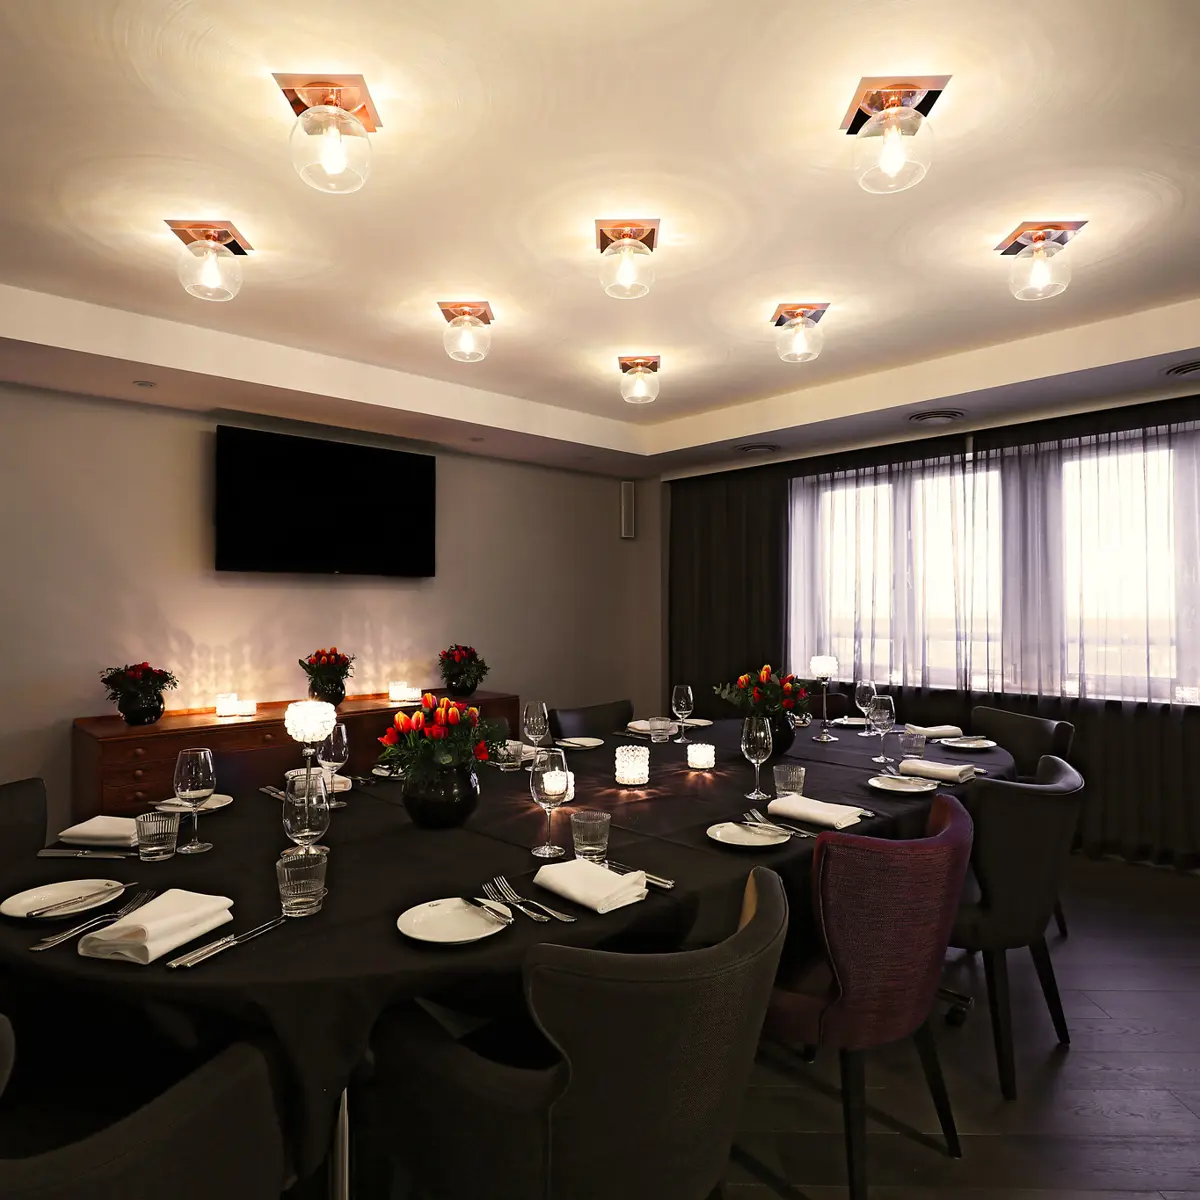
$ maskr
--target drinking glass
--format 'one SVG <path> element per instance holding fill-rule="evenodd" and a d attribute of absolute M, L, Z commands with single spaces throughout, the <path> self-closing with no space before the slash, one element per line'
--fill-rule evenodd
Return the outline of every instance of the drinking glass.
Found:
<path fill-rule="evenodd" d="M 519 770 L 523 761 L 524 742 L 519 741 L 507 740 L 498 746 L 496 758 L 499 767 L 502 772 L 509 772 Z"/>
<path fill-rule="evenodd" d="M 546 737 L 549 729 L 547 707 L 544 702 L 529 701 L 524 706 L 522 716 L 522 728 L 524 735 L 535 748 L 540 745 L 541 740 Z"/>
<path fill-rule="evenodd" d="M 650 717 L 647 722 L 650 740 L 654 743 L 666 743 L 669 739 L 670 722 L 668 718 L 662 717 Z"/>
<path fill-rule="evenodd" d="M 324 771 L 324 779 L 330 809 L 346 808 L 346 802 L 336 798 L 335 779 L 338 771 L 347 763 L 349 754 L 347 734 L 345 724 L 338 722 L 318 752 L 318 762 Z"/>
<path fill-rule="evenodd" d="M 563 856 L 564 850 L 552 843 L 552 812 L 567 799 L 569 783 L 565 754 L 559 749 L 536 750 L 534 761 L 531 765 L 531 790 L 534 800 L 545 810 L 547 819 L 547 843 L 532 849 L 533 855 L 542 858 L 555 858 Z"/>
<path fill-rule="evenodd" d="M 325 883 L 327 860 L 326 855 L 293 853 L 280 859 L 276 865 L 282 915 L 289 917 L 304 917 L 319 912 L 326 892 Z"/>
<path fill-rule="evenodd" d="M 902 759 L 922 759 L 924 755 L 926 742 L 926 734 L 920 733 L 901 732 L 900 736 L 901 754 Z"/>
<path fill-rule="evenodd" d="M 680 727 L 679 736 L 674 740 L 680 744 L 687 743 L 686 732 L 686 720 L 693 710 L 694 702 L 692 690 L 689 685 L 677 685 L 673 688 L 671 700 L 671 708 L 679 723 Z"/>
<path fill-rule="evenodd" d="M 328 830 L 330 821 L 329 805 L 322 771 L 303 773 L 288 778 L 283 805 L 283 826 L 288 838 L 297 844 L 297 848 L 284 851 L 283 856 L 316 856 L 321 853 L 312 846 Z"/>
<path fill-rule="evenodd" d="M 860 680 L 856 685 L 854 699 L 855 704 L 862 714 L 864 718 L 868 718 L 871 703 L 876 695 L 875 683 L 868 680 Z M 870 738 L 873 734 L 869 724 L 857 735 Z"/>
<path fill-rule="evenodd" d="M 574 850 L 577 858 L 601 861 L 606 857 L 608 843 L 611 815 L 606 812 L 594 810 L 581 810 L 571 814 L 570 821 Z"/>
<path fill-rule="evenodd" d="M 170 812 L 153 812 L 135 817 L 139 856 L 140 860 L 148 862 L 165 860 L 175 856 L 179 827 L 179 814 Z"/>
<path fill-rule="evenodd" d="M 211 750 L 204 748 L 188 748 L 179 752 L 174 773 L 174 787 L 176 797 L 190 806 L 193 818 L 193 836 L 190 842 L 177 848 L 179 854 L 192 854 L 206 852 L 212 848 L 212 844 L 199 841 L 199 811 L 204 801 L 213 794 L 216 784 L 215 770 Z"/>
<path fill-rule="evenodd" d="M 765 716 L 751 715 L 746 718 L 743 725 L 741 745 L 743 755 L 755 766 L 755 786 L 752 792 L 746 794 L 746 798 L 757 801 L 770 798 L 760 789 L 760 765 L 770 757 L 772 750 L 772 736 L 770 724 Z"/>
<path fill-rule="evenodd" d="M 881 737 L 880 755 L 872 758 L 872 762 L 886 765 L 895 761 L 885 756 L 883 738 L 893 727 L 895 720 L 895 713 L 893 699 L 889 696 L 876 696 L 868 712 L 868 719 L 871 729 Z"/>
<path fill-rule="evenodd" d="M 776 793 L 777 797 L 784 794 L 802 795 L 806 772 L 806 768 L 796 764 L 778 764 L 773 767 L 773 775 Z"/>

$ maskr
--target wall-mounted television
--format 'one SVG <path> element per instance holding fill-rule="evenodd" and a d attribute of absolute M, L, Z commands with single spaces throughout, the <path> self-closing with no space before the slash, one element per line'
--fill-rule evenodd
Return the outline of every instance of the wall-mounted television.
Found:
<path fill-rule="evenodd" d="M 215 564 L 218 571 L 429 577 L 435 574 L 436 460 L 433 456 L 334 441 L 219 425 L 216 431 L 215 482 Z"/>

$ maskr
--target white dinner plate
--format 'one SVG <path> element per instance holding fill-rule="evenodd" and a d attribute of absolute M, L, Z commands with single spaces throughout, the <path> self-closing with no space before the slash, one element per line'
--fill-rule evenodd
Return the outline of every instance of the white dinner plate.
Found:
<path fill-rule="evenodd" d="M 986 738 L 965 736 L 958 738 L 947 738 L 935 739 L 941 744 L 951 749 L 964 750 L 984 750 L 997 747 L 997 742 Z"/>
<path fill-rule="evenodd" d="M 935 780 L 909 776 L 878 775 L 867 780 L 868 785 L 878 789 L 895 793 L 910 794 L 919 794 L 937 790 L 939 786 L 952 786 L 940 784 Z"/>
<path fill-rule="evenodd" d="M 843 716 L 832 720 L 831 724 L 848 727 L 865 727 L 867 723 L 866 718 L 860 717 Z"/>
<path fill-rule="evenodd" d="M 451 897 L 432 901 L 412 907 L 401 914 L 397 921 L 397 927 L 401 933 L 416 940 L 442 944 L 464 944 L 477 941 L 502 931 L 506 927 L 488 917 L 479 909 L 456 897 Z M 492 908 L 510 918 L 511 912 L 507 905 L 486 901 Z"/>
<path fill-rule="evenodd" d="M 650 734 L 650 728 L 648 719 L 637 719 L 628 723 L 627 728 L 630 731 L 642 734 Z M 678 726 L 676 722 L 672 721 L 669 727 L 668 736 L 674 736 L 678 734 Z"/>
<path fill-rule="evenodd" d="M 221 794 L 213 794 L 205 800 L 198 810 L 202 813 L 207 813 L 227 806 L 233 802 L 233 796 Z M 185 802 L 175 798 L 153 805 L 158 811 L 188 813 L 193 812 L 192 807 Z"/>
<path fill-rule="evenodd" d="M 709 827 L 706 831 L 708 837 L 723 844 L 746 848 L 767 848 L 782 844 L 790 840 L 790 835 L 766 830 L 760 833 L 733 822 L 722 822 Z"/>
<path fill-rule="evenodd" d="M 595 749 L 605 744 L 602 738 L 580 736 L 560 739 L 555 744 L 563 749 Z"/>
<path fill-rule="evenodd" d="M 702 718 L 688 718 L 683 722 L 686 727 L 691 728 L 702 728 L 712 726 L 713 720 Z"/>
<path fill-rule="evenodd" d="M 372 768 L 372 775 L 383 778 L 403 778 L 403 770 L 397 766 L 394 770 L 384 766 L 377 765 Z"/>
<path fill-rule="evenodd" d="M 0 904 L 0 914 L 10 917 L 22 918 L 27 917 L 30 911 L 63 901 L 75 896 L 96 891 L 105 887 L 106 894 L 59 909 L 41 919 L 51 920 L 78 914 L 106 904 L 121 894 L 127 885 L 111 879 L 85 879 L 58 882 L 35 887 L 9 897 Z"/>
<path fill-rule="evenodd" d="M 333 778 L 333 792 L 337 793 L 351 790 L 352 784 L 351 779 L 336 774 Z M 286 779 L 294 778 L 305 774 L 305 768 L 296 768 L 286 772 Z M 319 774 L 320 770 L 314 766 L 314 775 Z"/>

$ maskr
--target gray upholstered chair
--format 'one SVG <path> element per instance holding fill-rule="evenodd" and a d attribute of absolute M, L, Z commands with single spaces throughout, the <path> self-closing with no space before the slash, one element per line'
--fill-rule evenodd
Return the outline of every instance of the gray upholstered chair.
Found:
<path fill-rule="evenodd" d="M 581 736 L 606 737 L 624 728 L 633 718 L 634 711 L 632 701 L 625 699 L 607 703 L 572 709 L 550 709 L 548 714 L 551 736 L 556 739 Z"/>
<path fill-rule="evenodd" d="M 45 783 L 41 778 L 33 777 L 0 785 L 0 869 L 9 864 L 31 859 L 45 844 L 47 820 L 47 804 Z"/>
<path fill-rule="evenodd" d="M 781 882 L 775 872 L 757 867 L 748 880 L 738 929 L 718 945 L 689 952 L 630 955 L 541 943 L 530 950 L 524 964 L 524 992 L 542 1050 L 522 1067 L 484 1056 L 454 1039 L 417 1006 L 396 1010 L 382 1019 L 373 1039 L 377 1077 L 367 1104 L 371 1134 L 436 1200 L 613 1200 L 704 1200 L 719 1184 L 729 1155 L 786 931 L 787 907 Z"/>

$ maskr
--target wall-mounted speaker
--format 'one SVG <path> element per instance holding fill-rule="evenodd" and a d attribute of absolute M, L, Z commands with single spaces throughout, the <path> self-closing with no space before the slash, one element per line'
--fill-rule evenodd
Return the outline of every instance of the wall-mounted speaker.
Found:
<path fill-rule="evenodd" d="M 624 539 L 632 539 L 636 537 L 636 486 L 635 481 L 620 481 L 620 536 Z"/>

